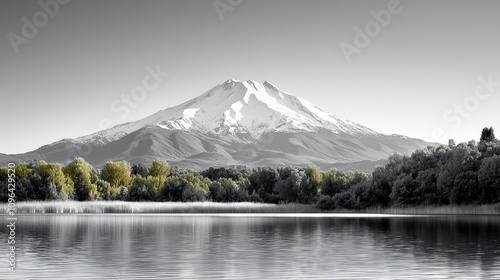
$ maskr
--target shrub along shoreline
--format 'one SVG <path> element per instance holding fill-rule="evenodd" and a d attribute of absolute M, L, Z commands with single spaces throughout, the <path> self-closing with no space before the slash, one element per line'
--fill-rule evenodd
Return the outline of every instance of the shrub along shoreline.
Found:
<path fill-rule="evenodd" d="M 265 167 L 253 168 L 242 166 L 231 168 L 211 168 L 198 172 L 171 168 L 166 161 L 154 160 L 151 165 L 137 164 L 131 165 L 125 161 L 107 162 L 101 170 L 97 170 L 82 158 L 77 158 L 65 166 L 59 164 L 34 161 L 27 163 L 17 163 L 13 166 L 0 168 L 0 201 L 7 202 L 9 198 L 9 190 L 13 190 L 15 202 L 44 201 L 110 201 L 147 202 L 248 202 L 281 205 L 303 205 L 316 207 L 316 211 L 356 212 L 393 211 L 398 212 L 473 213 L 478 212 L 497 213 L 497 207 L 489 206 L 500 202 L 500 141 L 496 140 L 492 128 L 484 128 L 479 142 L 472 141 L 456 145 L 452 139 L 448 144 L 416 151 L 410 156 L 392 155 L 385 166 L 378 166 L 371 175 L 360 171 L 344 171 L 333 169 L 321 172 L 315 166 L 301 167 Z"/>
<path fill-rule="evenodd" d="M 245 202 L 222 203 L 218 202 L 140 202 L 115 201 L 32 201 L 17 203 L 16 208 L 17 214 L 314 214 L 326 214 L 337 213 L 399 215 L 500 215 L 500 203 L 491 205 L 441 206 L 432 206 L 397 208 L 372 208 L 361 210 L 350 210 L 346 209 L 328 210 L 321 210 L 313 205 L 298 204 L 294 203 L 286 204 L 272 204 Z M 3 203 L 0 206 L 0 213 L 6 213 L 8 209 L 7 204 Z"/>

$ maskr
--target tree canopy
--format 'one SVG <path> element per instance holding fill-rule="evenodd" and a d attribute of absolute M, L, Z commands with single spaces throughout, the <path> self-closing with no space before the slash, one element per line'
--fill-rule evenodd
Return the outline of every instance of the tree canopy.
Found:
<path fill-rule="evenodd" d="M 149 167 L 143 164 L 131 165 L 124 161 L 106 163 L 101 170 L 97 170 L 80 157 L 65 165 L 37 161 L 15 164 L 15 180 L 17 201 L 38 200 L 118 200 L 141 201 L 193 201 L 291 203 L 316 204 L 319 209 L 350 209 L 359 210 L 371 207 L 401 207 L 423 205 L 472 204 L 500 203 L 500 142 L 494 138 L 493 128 L 484 128 L 479 142 L 472 141 L 457 144 L 452 140 L 446 145 L 418 150 L 408 156 L 393 154 L 386 165 L 377 167 L 370 175 L 360 171 L 343 171 L 333 168 L 322 172 L 314 166 L 302 167 L 265 167 L 253 168 L 242 166 L 227 168 L 209 168 L 201 172 L 187 171 L 171 168 L 166 161 L 154 160 Z M 7 200 L 8 169 L 0 166 L 0 199 Z"/>

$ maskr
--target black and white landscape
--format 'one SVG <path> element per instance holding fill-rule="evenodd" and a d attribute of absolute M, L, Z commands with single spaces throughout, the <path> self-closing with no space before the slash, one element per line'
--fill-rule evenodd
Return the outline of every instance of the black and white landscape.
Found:
<path fill-rule="evenodd" d="M 0 253 L 0 279 L 369 279 L 500 279 L 499 239 L 500 235 L 500 47 L 500 1 L 489 0 L 147 0 L 1 0 L 0 5 Z"/>
<path fill-rule="evenodd" d="M 65 139 L 42 147 L 32 152 L 16 155 L 5 155 L 0 157 L 0 165 L 13 161 L 29 161 L 33 159 L 42 159 L 49 162 L 69 163 L 75 155 L 80 156 L 94 166 L 102 166 L 108 161 L 124 161 L 149 164 L 156 159 L 162 159 L 181 168 L 201 170 L 211 167 L 226 167 L 242 165 L 257 167 L 262 166 L 300 166 L 315 165 L 324 169 L 335 167 L 354 170 L 358 169 L 371 172 L 376 165 L 382 165 L 389 156 L 395 153 L 409 155 L 415 150 L 438 144 L 398 135 L 385 135 L 325 111 L 303 98 L 283 91 L 269 82 L 228 80 L 199 96 L 177 106 L 160 111 L 141 120 L 122 124 L 90 135 L 72 139 Z"/>

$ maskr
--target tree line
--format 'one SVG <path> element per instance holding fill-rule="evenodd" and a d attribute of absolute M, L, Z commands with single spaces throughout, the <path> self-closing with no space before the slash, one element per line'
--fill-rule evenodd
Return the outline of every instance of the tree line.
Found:
<path fill-rule="evenodd" d="M 373 207 L 399 207 L 425 205 L 471 204 L 487 204 L 500 202 L 500 142 L 496 139 L 492 128 L 484 128 L 480 140 L 457 144 L 452 139 L 448 144 L 416 151 L 410 156 L 392 155 L 385 166 L 378 166 L 370 175 L 360 171 L 344 171 L 333 169 L 322 172 L 314 166 L 302 167 L 265 167 L 253 168 L 242 166 L 231 168 L 211 168 L 198 172 L 173 168 L 166 161 L 154 160 L 151 165 L 137 164 L 131 165 L 124 161 L 106 163 L 101 170 L 97 170 L 80 157 L 65 165 L 37 161 L 15 164 L 15 184 L 17 201 L 72 200 L 84 201 L 99 200 L 150 201 L 171 201 L 188 202 L 192 201 L 290 203 L 314 204 L 320 209 L 326 210 L 341 209 L 361 210 Z M 0 168 L 0 201 L 8 201 L 8 168 Z"/>

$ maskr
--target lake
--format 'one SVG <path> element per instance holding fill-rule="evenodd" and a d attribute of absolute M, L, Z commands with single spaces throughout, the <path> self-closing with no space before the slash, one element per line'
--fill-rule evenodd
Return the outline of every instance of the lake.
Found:
<path fill-rule="evenodd" d="M 248 214 L 244 215 L 206 214 L 194 215 L 160 214 L 41 214 L 37 215 L 19 215 L 16 223 L 17 273 L 8 272 L 6 262 L 8 230 L 6 216 L 0 217 L 4 226 L 0 227 L 1 261 L 3 269 L 0 273 L 0 279 L 231 279 L 292 279 L 296 278 L 317 279 L 425 279 L 433 278 L 472 279 L 500 279 L 500 216 L 421 216 L 341 215 L 318 216 L 312 215 Z"/>

